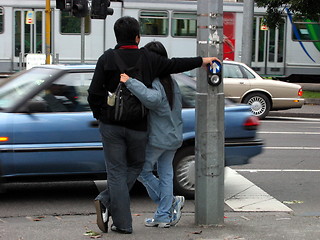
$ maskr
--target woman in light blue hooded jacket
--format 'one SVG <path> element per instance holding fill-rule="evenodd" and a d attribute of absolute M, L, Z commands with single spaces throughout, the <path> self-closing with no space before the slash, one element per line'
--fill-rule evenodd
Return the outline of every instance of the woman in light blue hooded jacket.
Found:
<path fill-rule="evenodd" d="M 181 217 L 181 211 L 185 200 L 183 196 L 173 196 L 173 167 L 172 163 L 176 151 L 182 144 L 182 136 L 183 126 L 181 113 L 182 107 L 181 93 L 178 84 L 170 75 L 155 79 L 152 84 L 152 88 L 147 88 L 143 83 L 122 73 L 120 81 L 125 82 L 126 87 L 149 109 L 148 122 L 148 142 L 146 150 L 146 158 L 144 166 L 138 180 L 144 184 L 150 197 L 158 206 L 153 218 L 149 218 L 145 219 L 145 226 L 152 227 L 161 227 L 166 228 L 176 225 Z M 145 46 L 148 50 L 153 51 L 167 58 L 167 53 L 163 45 L 159 42 L 155 41 L 150 43 Z M 157 165 L 157 171 L 159 178 L 152 173 Z"/>

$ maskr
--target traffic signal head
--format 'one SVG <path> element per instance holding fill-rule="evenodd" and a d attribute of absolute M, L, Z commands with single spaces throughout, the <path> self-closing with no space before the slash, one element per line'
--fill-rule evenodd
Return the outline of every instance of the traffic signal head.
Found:
<path fill-rule="evenodd" d="M 88 13 L 88 1 L 86 0 L 73 0 L 72 3 L 72 10 L 71 8 L 72 14 L 76 17 L 85 17 Z"/>
<path fill-rule="evenodd" d="M 56 0 L 56 8 L 62 10 L 66 11 L 70 11 L 71 9 L 72 4 L 72 0 Z"/>
<path fill-rule="evenodd" d="M 66 9 L 65 8 L 65 0 L 56 0 L 56 8 L 62 10 Z"/>
<path fill-rule="evenodd" d="M 92 0 L 91 17 L 93 19 L 104 19 L 108 16 L 106 15 L 113 15 L 113 9 L 109 7 L 110 5 L 110 0 Z"/>

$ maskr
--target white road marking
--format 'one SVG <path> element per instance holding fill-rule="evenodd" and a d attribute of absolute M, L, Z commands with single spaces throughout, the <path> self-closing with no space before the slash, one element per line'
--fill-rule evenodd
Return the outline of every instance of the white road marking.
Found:
<path fill-rule="evenodd" d="M 282 146 L 284 147 L 264 147 L 264 149 L 282 150 L 320 150 L 320 147 L 302 147 L 304 146 L 300 147 L 288 147 Z"/>
<path fill-rule="evenodd" d="M 263 131 L 258 131 L 258 133 L 263 134 L 287 134 L 291 135 L 289 134 L 296 135 L 320 135 L 320 132 L 282 132 L 278 131 L 280 132 Z"/>
<path fill-rule="evenodd" d="M 272 118 L 282 119 L 287 120 L 286 122 L 290 122 L 295 123 L 289 120 L 291 120 L 298 120 L 294 122 L 300 121 L 305 122 L 309 121 L 310 122 L 319 122 L 320 120 L 320 118 L 309 118 L 293 117 L 284 117 L 276 116 L 272 116 Z M 279 123 L 279 121 L 273 120 L 262 120 L 262 122 L 275 122 Z M 283 120 L 282 122 L 284 122 Z"/>
<path fill-rule="evenodd" d="M 233 211 L 246 212 L 291 212 L 292 210 L 288 207 L 267 193 L 250 181 L 238 173 L 237 172 L 251 171 L 250 169 L 246 170 L 242 169 L 234 170 L 228 167 L 225 167 L 225 180 L 224 184 L 225 202 Z M 98 180 L 94 181 L 97 187 L 100 192 L 104 190 L 106 186 L 106 180 Z M 253 172 L 256 169 L 252 169 Z"/>
<path fill-rule="evenodd" d="M 106 189 L 107 180 L 95 180 L 94 182 L 99 192 L 101 192 Z"/>
<path fill-rule="evenodd" d="M 316 172 L 314 173 L 320 172 L 320 170 L 318 169 L 238 169 L 235 171 L 240 172 Z"/>
<path fill-rule="evenodd" d="M 239 174 L 234 170 L 226 166 L 225 171 L 225 203 L 235 211 L 253 212 L 262 211 L 275 212 L 279 211 L 288 212 L 293 211 L 288 207 L 267 193 L 247 179 Z"/>

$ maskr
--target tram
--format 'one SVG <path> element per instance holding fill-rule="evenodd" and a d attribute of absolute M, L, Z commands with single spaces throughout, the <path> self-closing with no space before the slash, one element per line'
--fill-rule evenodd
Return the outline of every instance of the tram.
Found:
<path fill-rule="evenodd" d="M 139 20 L 141 27 L 141 46 L 150 41 L 157 40 L 162 42 L 166 47 L 170 57 L 187 57 L 196 55 L 197 43 L 196 39 L 197 31 L 197 1 L 163 0 L 123 0 L 121 1 L 112 1 L 110 7 L 114 9 L 114 14 L 104 20 L 96 19 L 90 19 L 90 16 L 85 17 L 84 58 L 85 63 L 95 63 L 104 50 L 114 47 L 116 43 L 113 28 L 115 21 L 122 16 L 132 16 Z M 263 18 L 265 14 L 265 9 L 254 6 L 254 13 L 252 61 L 251 65 L 260 75 L 281 78 L 289 81 L 302 82 L 320 82 L 320 23 L 306 20 L 294 22 L 290 14 L 284 15 L 285 23 L 274 29 L 268 29 L 263 24 Z M 0 73 L 12 73 L 26 68 L 26 59 L 29 54 L 45 54 L 45 0 L 0 0 L 0 60 Z M 51 1 L 51 50 L 53 63 L 81 63 L 81 19 L 73 16 L 69 13 L 55 8 L 56 1 Z M 224 1 L 224 59 L 232 60 L 241 62 L 241 54 L 243 23 L 243 3 Z M 30 13 L 33 15 L 32 21 L 26 21 Z"/>

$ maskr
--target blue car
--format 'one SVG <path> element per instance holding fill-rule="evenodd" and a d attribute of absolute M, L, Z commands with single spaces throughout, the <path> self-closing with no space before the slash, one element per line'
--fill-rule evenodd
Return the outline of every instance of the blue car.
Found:
<path fill-rule="evenodd" d="M 0 171 L 2 182 L 68 180 L 106 179 L 104 158 L 101 140 L 98 129 L 98 123 L 93 117 L 87 101 L 87 90 L 91 82 L 95 66 L 85 65 L 74 66 L 56 65 L 44 65 L 22 72 L 2 82 L 0 86 Z M 251 157 L 261 153 L 263 145 L 262 141 L 256 138 L 256 131 L 259 124 L 258 120 L 250 111 L 250 107 L 246 105 L 236 105 L 227 101 L 225 109 L 225 161 L 227 166 L 247 163 Z M 176 78 L 180 85 L 183 95 L 183 101 L 186 108 L 183 110 L 184 130 L 184 144 L 178 151 L 174 159 L 175 179 L 175 189 L 177 194 L 192 195 L 194 191 L 194 174 L 195 112 L 194 107 L 195 81 L 182 74 L 177 74 Z"/>

